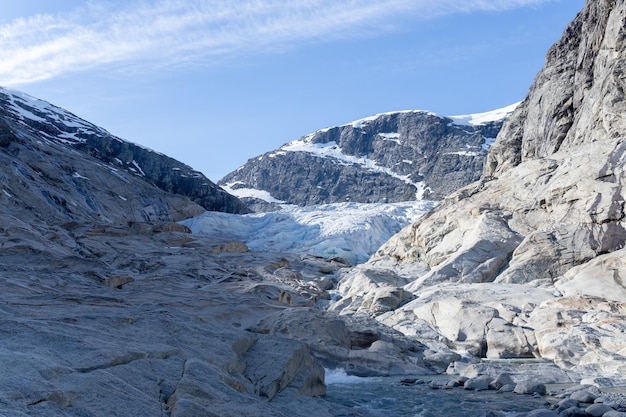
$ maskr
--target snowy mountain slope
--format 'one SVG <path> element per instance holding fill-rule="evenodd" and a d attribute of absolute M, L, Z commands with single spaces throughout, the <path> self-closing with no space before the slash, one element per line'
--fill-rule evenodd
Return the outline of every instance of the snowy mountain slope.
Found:
<path fill-rule="evenodd" d="M 278 149 L 249 160 L 246 164 L 218 181 L 221 186 L 241 198 L 253 198 L 271 202 L 282 202 L 303 205 L 348 201 L 365 202 L 393 202 L 426 199 L 437 200 L 466 184 L 479 178 L 488 151 L 504 121 L 517 105 L 485 113 L 448 117 L 440 116 L 431 112 L 415 110 L 385 113 L 364 118 L 344 125 L 325 128 L 286 144 Z"/>
<path fill-rule="evenodd" d="M 406 202 L 402 203 L 376 204 L 342 203 L 304 207 L 284 206 L 281 211 L 243 215 L 235 215 L 224 213 L 206 212 L 201 215 L 181 222 L 195 233 L 243 241 L 253 250 L 259 251 L 304 254 L 326 257 L 342 257 L 354 264 L 364 262 L 385 242 L 394 234 L 433 207 L 433 202 Z"/>
<path fill-rule="evenodd" d="M 201 173 L 174 159 L 133 143 L 125 141 L 61 108 L 47 102 L 17 91 L 0 88 L 0 117 L 5 125 L 8 133 L 3 141 L 5 147 L 28 136 L 41 143 L 57 147 L 66 147 L 83 152 L 105 163 L 116 170 L 122 170 L 166 192 L 186 196 L 207 209 L 231 212 L 243 212 L 247 211 L 244 205 L 237 199 L 218 187 Z"/>

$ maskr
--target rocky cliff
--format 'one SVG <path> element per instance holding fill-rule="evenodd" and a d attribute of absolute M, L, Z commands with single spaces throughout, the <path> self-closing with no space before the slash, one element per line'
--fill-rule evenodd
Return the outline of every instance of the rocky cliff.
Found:
<path fill-rule="evenodd" d="M 340 126 L 323 129 L 287 144 L 276 150 L 249 160 L 246 164 L 218 182 L 237 196 L 263 198 L 270 203 L 280 201 L 293 204 L 304 205 L 349 201 L 360 202 L 390 202 L 409 201 L 418 198 L 439 200 L 451 192 L 479 178 L 482 171 L 487 151 L 500 129 L 503 121 L 516 106 L 512 106 L 493 112 L 465 116 L 443 117 L 426 111 L 410 111 L 381 114 Z"/>
<path fill-rule="evenodd" d="M 626 241 L 624 166 L 626 129 L 624 64 L 626 60 L 626 2 L 613 0 L 590 1 L 547 54 L 545 66 L 537 76 L 528 96 L 505 124 L 490 151 L 482 178 L 447 197 L 435 210 L 402 231 L 381 248 L 369 263 L 372 268 L 387 267 L 410 279 L 402 288 L 418 298 L 380 318 L 390 325 L 412 332 L 406 324 L 408 319 L 434 326 L 450 345 L 469 347 L 475 354 L 494 358 L 534 356 L 553 360 L 566 369 L 609 375 L 623 375 L 626 371 L 626 339 L 624 332 L 626 289 L 625 245 Z M 354 311 L 360 308 L 356 295 L 347 286 L 339 310 Z M 465 325 L 450 321 L 459 312 L 473 316 Z M 433 296 L 434 288 L 446 294 L 445 300 Z"/>
<path fill-rule="evenodd" d="M 218 187 L 203 175 L 175 159 L 123 140 L 59 107 L 19 92 L 0 88 L 0 144 L 3 170 L 14 170 L 3 174 L 8 178 L 17 173 L 22 180 L 11 189 L 5 182 L 3 199 L 12 196 L 15 205 L 22 196 L 19 187 L 26 190 L 26 184 L 30 184 L 32 193 L 26 192 L 24 197 L 30 201 L 24 204 L 32 206 L 36 204 L 33 198 L 50 205 L 50 210 L 41 211 L 59 214 L 71 220 L 82 211 L 71 207 L 82 204 L 92 216 L 111 216 L 118 211 L 121 216 L 144 220 L 154 217 L 150 212 L 157 211 L 161 217 L 172 208 L 164 195 L 186 197 L 205 209 L 238 213 L 247 211 L 244 204 Z M 120 183 L 126 189 L 117 194 L 111 189 L 120 188 Z M 139 214 L 142 205 L 152 207 Z M 44 189 L 42 182 L 47 183 L 49 187 Z M 41 188 L 40 192 L 33 192 L 37 188 Z"/>

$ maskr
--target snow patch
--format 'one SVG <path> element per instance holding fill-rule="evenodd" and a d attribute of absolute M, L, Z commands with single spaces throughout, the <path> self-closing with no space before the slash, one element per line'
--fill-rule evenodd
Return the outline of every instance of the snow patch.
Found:
<path fill-rule="evenodd" d="M 89 178 L 81 175 L 77 172 L 74 172 L 72 176 L 73 178 L 89 180 Z"/>
<path fill-rule="evenodd" d="M 268 192 L 264 190 L 260 190 L 252 188 L 232 188 L 233 186 L 244 183 L 238 182 L 223 185 L 220 187 L 230 194 L 239 198 L 252 198 L 259 199 L 265 201 L 269 203 L 284 204 L 285 202 L 281 200 L 275 198 Z"/>
<path fill-rule="evenodd" d="M 443 154 L 446 155 L 455 155 L 472 157 L 481 156 L 481 153 L 477 152 L 467 151 L 459 151 L 455 152 L 448 152 Z"/>
<path fill-rule="evenodd" d="M 496 140 L 496 138 L 490 138 L 484 137 L 484 141 L 486 141 L 482 144 L 482 148 L 486 151 L 490 151 L 488 150 L 492 147 Z"/>
<path fill-rule="evenodd" d="M 400 144 L 400 134 L 398 133 L 380 133 L 376 136 L 382 137 L 381 138 L 386 141 L 391 141 Z"/>
<path fill-rule="evenodd" d="M 131 163 L 133 163 L 132 164 L 142 176 L 146 176 L 145 174 L 139 165 L 134 159 Z"/>
<path fill-rule="evenodd" d="M 502 120 L 511 115 L 521 102 L 518 102 L 500 109 L 493 110 L 488 112 L 454 116 L 448 117 L 453 120 L 456 125 L 478 126 L 493 122 Z"/>
<path fill-rule="evenodd" d="M 288 152 L 281 151 L 277 151 L 267 155 L 271 158 L 273 158 L 277 156 L 286 155 L 287 153 Z"/>

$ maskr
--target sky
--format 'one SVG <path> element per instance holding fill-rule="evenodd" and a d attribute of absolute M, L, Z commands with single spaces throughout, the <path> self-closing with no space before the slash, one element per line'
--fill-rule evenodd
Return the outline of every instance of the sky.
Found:
<path fill-rule="evenodd" d="M 0 86 L 22 91 L 66 109 L 122 138 L 176 158 L 216 181 L 254 157 L 317 130 L 385 112 L 418 109 L 449 116 L 490 111 L 522 100 L 544 62 L 545 53 L 585 4 L 582 0 L 131 0 L 24 0 L 0 2 Z"/>

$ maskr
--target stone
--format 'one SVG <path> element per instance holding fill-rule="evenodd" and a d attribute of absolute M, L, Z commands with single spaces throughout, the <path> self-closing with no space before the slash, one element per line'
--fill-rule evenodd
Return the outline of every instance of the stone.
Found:
<path fill-rule="evenodd" d="M 578 401 L 581 403 L 589 403 L 589 404 L 593 403 L 598 396 L 598 395 L 595 394 L 587 390 L 583 389 L 575 391 L 570 395 L 570 398 Z"/>
<path fill-rule="evenodd" d="M 503 386 L 508 385 L 513 385 L 515 384 L 513 379 L 509 373 L 503 372 L 504 373 L 499 373 L 494 380 L 490 382 L 490 387 L 494 388 L 492 389 L 500 390 Z"/>
<path fill-rule="evenodd" d="M 514 391 L 517 394 L 532 394 L 537 393 L 541 395 L 545 395 L 547 391 L 545 385 L 531 381 L 521 381 L 516 384 Z"/>
<path fill-rule="evenodd" d="M 253 384 L 255 394 L 266 397 L 271 401 L 277 393 L 294 384 L 300 394 L 307 396 L 323 396 L 327 390 L 324 381 L 324 369 L 311 354 L 309 347 L 304 344 L 288 339 L 262 337 L 245 353 L 244 358 L 246 365 L 245 376 Z M 288 348 L 289 353 L 285 352 Z"/>
<path fill-rule="evenodd" d="M 577 400 L 572 398 L 565 398 L 558 402 L 557 405 L 558 406 L 556 410 L 559 414 L 563 411 L 570 408 L 574 407 L 578 407 L 579 404 Z"/>
<path fill-rule="evenodd" d="M 589 415 L 593 417 L 601 417 L 605 415 L 605 413 L 609 412 L 610 411 L 614 411 L 613 408 L 609 407 L 608 405 L 602 404 L 594 404 L 585 408 L 585 412 Z"/>
<path fill-rule="evenodd" d="M 536 341 L 534 332 L 529 328 L 518 327 L 503 319 L 497 317 L 489 322 L 486 337 L 487 348 L 486 357 L 491 359 L 535 357 Z"/>
<path fill-rule="evenodd" d="M 222 253 L 244 253 L 249 251 L 248 246 L 243 242 L 235 241 L 231 241 L 233 242 L 228 242 L 220 244 L 212 248 L 211 248 L 210 252 L 215 254 Z"/>
<path fill-rule="evenodd" d="M 573 407 L 566 408 L 560 411 L 557 411 L 559 416 L 560 417 L 588 417 L 588 415 L 585 411 L 585 410 L 576 406 L 571 406 Z"/>
<path fill-rule="evenodd" d="M 490 389 L 490 384 L 493 380 L 491 377 L 483 375 L 474 378 L 470 378 L 465 381 L 463 387 L 468 390 L 482 391 Z"/>
<path fill-rule="evenodd" d="M 610 411 L 606 411 L 608 412 L 604 413 L 603 417 L 626 417 L 626 412 L 622 412 L 614 410 Z"/>

